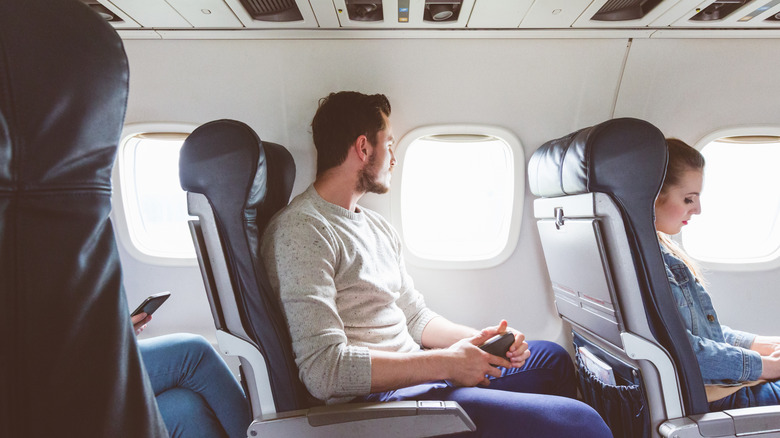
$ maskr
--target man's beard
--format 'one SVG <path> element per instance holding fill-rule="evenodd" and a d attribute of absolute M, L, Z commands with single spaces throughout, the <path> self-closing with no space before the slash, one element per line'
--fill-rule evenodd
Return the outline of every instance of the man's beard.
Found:
<path fill-rule="evenodd" d="M 370 156 L 368 161 L 361 170 L 359 176 L 356 189 L 359 192 L 382 194 L 386 193 L 389 189 L 389 187 L 377 181 L 377 172 L 375 164 L 377 154 L 375 153 Z"/>

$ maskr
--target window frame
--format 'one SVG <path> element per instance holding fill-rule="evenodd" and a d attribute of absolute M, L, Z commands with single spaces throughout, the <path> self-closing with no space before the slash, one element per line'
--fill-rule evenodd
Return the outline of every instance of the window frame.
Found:
<path fill-rule="evenodd" d="M 765 257 L 739 260 L 735 259 L 700 258 L 691 256 L 701 268 L 706 270 L 721 271 L 744 272 L 773 270 L 780 267 L 780 246 Z M 751 125 L 747 126 L 738 126 L 720 129 L 703 137 L 692 146 L 701 151 L 712 142 L 725 137 L 748 136 L 780 136 L 780 126 L 766 125 Z M 675 240 L 685 249 L 683 242 L 683 236 L 685 228 Z M 707 163 L 705 167 L 705 184 L 707 176 Z"/>
<path fill-rule="evenodd" d="M 197 257 L 177 257 L 163 256 L 150 254 L 140 249 L 131 231 L 127 213 L 129 209 L 128 204 L 130 200 L 124 195 L 131 191 L 127 188 L 131 185 L 130 175 L 125 174 L 122 162 L 125 148 L 129 139 L 142 134 L 180 133 L 188 135 L 197 128 L 199 124 L 180 122 L 143 122 L 126 124 L 123 128 L 118 145 L 116 157 L 112 171 L 113 186 L 112 197 L 112 208 L 111 217 L 118 243 L 135 259 L 146 264 L 161 266 L 182 267 L 198 266 Z"/>
<path fill-rule="evenodd" d="M 409 264 L 419 267 L 441 269 L 485 269 L 497 266 L 506 261 L 514 252 L 519 242 L 524 205 L 526 172 L 524 149 L 519 139 L 513 132 L 497 126 L 470 124 L 443 124 L 419 127 L 408 132 L 399 140 L 395 152 L 399 163 L 391 181 L 391 212 L 392 222 L 400 234 L 403 244 L 404 257 Z M 444 260 L 422 257 L 409 250 L 403 226 L 401 206 L 402 202 L 403 167 L 408 149 L 417 139 L 435 135 L 461 135 L 492 136 L 500 139 L 508 145 L 514 174 L 514 185 L 508 233 L 503 249 L 493 257 L 479 260 Z"/>

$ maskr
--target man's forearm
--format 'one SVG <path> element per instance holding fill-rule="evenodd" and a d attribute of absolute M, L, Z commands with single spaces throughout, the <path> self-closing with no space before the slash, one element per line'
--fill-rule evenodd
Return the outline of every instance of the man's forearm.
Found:
<path fill-rule="evenodd" d="M 447 380 L 457 386 L 474 386 L 480 384 L 485 385 L 490 384 L 487 375 L 500 377 L 501 371 L 493 365 L 512 366 L 509 361 L 487 353 L 476 347 L 495 334 L 495 330 L 486 330 L 477 336 L 460 340 L 449 348 L 407 353 L 386 352 L 374 350 L 370 351 L 371 369 L 371 392 L 375 393 L 440 380 Z"/>
<path fill-rule="evenodd" d="M 422 335 L 422 346 L 426 348 L 447 348 L 456 342 L 462 339 L 475 336 L 479 334 L 479 330 L 451 322 L 443 317 L 439 316 L 430 320 L 423 330 Z"/>
<path fill-rule="evenodd" d="M 408 353 L 400 353 L 371 350 L 370 354 L 371 360 L 371 392 L 376 393 L 415 385 L 437 380 L 447 379 L 446 354 L 445 350 L 427 351 Z"/>

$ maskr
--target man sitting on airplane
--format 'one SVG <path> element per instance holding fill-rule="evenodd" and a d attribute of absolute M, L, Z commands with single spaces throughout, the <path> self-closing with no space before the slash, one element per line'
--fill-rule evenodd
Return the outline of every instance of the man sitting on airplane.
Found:
<path fill-rule="evenodd" d="M 313 184 L 270 222 L 263 239 L 261 250 L 272 285 L 278 291 L 287 320 L 300 377 L 312 395 L 329 403 L 353 401 L 456 400 L 475 422 L 480 436 L 576 437 L 581 438 L 611 436 L 609 429 L 593 408 L 575 400 L 576 390 L 575 375 L 569 354 L 554 342 L 525 340 L 524 335 L 514 330 L 514 342 L 504 358 L 489 354 L 477 347 L 495 335 L 507 331 L 507 321 L 481 331 L 454 323 L 428 309 L 405 269 L 399 235 L 381 215 L 358 205 L 364 193 L 387 193 L 395 163 L 389 101 L 384 95 L 366 95 L 355 92 L 339 92 L 322 99 L 311 125 L 317 154 L 317 175 Z"/>

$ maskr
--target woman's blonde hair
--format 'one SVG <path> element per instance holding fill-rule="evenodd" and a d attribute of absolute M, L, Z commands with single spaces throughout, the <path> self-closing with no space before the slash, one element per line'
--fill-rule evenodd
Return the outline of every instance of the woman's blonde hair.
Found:
<path fill-rule="evenodd" d="M 680 140 L 675 138 L 667 138 L 666 140 L 668 151 L 668 161 L 666 173 L 662 188 L 658 197 L 659 200 L 666 195 L 670 187 L 679 184 L 683 174 L 687 171 L 692 170 L 699 170 L 703 171 L 705 164 L 705 159 L 699 151 Z M 656 231 L 660 242 L 670 253 L 684 262 L 700 283 L 704 283 L 700 268 L 666 233 Z"/>

